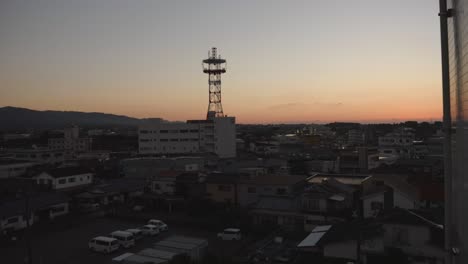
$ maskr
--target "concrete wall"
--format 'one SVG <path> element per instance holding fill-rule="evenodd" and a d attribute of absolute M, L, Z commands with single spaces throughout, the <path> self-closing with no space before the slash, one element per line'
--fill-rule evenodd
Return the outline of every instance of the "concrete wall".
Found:
<path fill-rule="evenodd" d="M 224 158 L 232 158 L 236 157 L 236 132 L 235 117 L 216 117 L 214 120 L 214 126 L 215 148 L 215 152 L 219 157 Z"/>

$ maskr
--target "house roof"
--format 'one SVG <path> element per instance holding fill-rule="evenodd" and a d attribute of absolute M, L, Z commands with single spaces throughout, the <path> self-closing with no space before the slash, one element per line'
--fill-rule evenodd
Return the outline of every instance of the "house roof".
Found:
<path fill-rule="evenodd" d="M 74 167 L 69 167 L 57 168 L 45 171 L 45 173 L 49 174 L 51 177 L 56 178 L 66 177 L 71 176 L 90 173 L 92 172 L 88 169 L 82 167 L 78 167 L 76 166 Z"/>
<path fill-rule="evenodd" d="M 61 193 L 42 193 L 30 195 L 29 200 L 29 209 L 32 213 L 37 210 L 42 210 L 54 205 L 67 202 L 70 200 L 65 194 Z M 11 200 L 0 204 L 0 218 L 6 218 L 26 213 L 25 212 L 26 200 L 25 198 L 20 198 L 22 199 Z"/>
<path fill-rule="evenodd" d="M 365 239 L 368 238 L 373 238 L 378 236 L 382 234 L 383 230 L 380 224 L 375 222 L 365 221 L 358 222 L 347 222 L 335 224 L 329 229 L 317 243 L 319 245 L 323 245 L 339 241 L 353 240 L 360 236 Z"/>
<path fill-rule="evenodd" d="M 290 185 L 298 183 L 306 180 L 306 176 L 300 175 L 261 175 L 253 177 L 253 179 L 247 180 L 242 181 L 242 183 L 246 183 L 258 185 Z"/>
<path fill-rule="evenodd" d="M 331 174 L 317 173 L 308 178 L 308 182 L 311 183 L 319 183 L 323 181 L 324 180 L 330 179 L 334 179 L 344 184 L 349 185 L 359 185 L 366 180 L 371 178 L 373 176 L 369 175 L 349 174 Z"/>
<path fill-rule="evenodd" d="M 406 225 L 418 225 L 416 226 L 424 225 L 433 228 L 439 229 L 443 229 L 443 225 L 435 222 L 415 212 L 405 209 L 398 208 L 394 208 L 394 209 L 382 211 L 379 215 L 379 217 L 383 223 L 403 224 Z"/>
<path fill-rule="evenodd" d="M 418 200 L 419 194 L 419 193 L 418 189 L 411 185 L 406 181 L 407 176 L 406 175 L 396 174 L 375 174 L 373 178 L 371 179 L 377 180 L 381 180 L 385 183 L 384 184 L 390 187 L 396 192 L 398 192 L 406 197 L 414 200 Z"/>
<path fill-rule="evenodd" d="M 315 247 L 317 244 L 322 238 L 329 230 L 332 226 L 331 225 L 327 225 L 325 226 L 319 226 L 315 227 L 309 235 L 302 241 L 296 246 L 300 248 L 307 247 Z"/>

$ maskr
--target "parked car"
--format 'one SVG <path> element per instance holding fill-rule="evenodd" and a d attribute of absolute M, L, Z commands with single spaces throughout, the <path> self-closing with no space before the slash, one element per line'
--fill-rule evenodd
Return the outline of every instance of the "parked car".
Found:
<path fill-rule="evenodd" d="M 134 234 L 133 235 L 135 240 L 141 240 L 139 239 L 143 238 L 143 233 L 141 229 L 134 228 L 132 229 L 128 229 L 124 231 Z"/>
<path fill-rule="evenodd" d="M 159 228 L 157 226 L 153 225 L 146 225 L 140 228 L 143 234 L 143 235 L 150 236 L 154 236 L 159 234 Z"/>
<path fill-rule="evenodd" d="M 108 237 L 100 236 L 99 236 L 92 239 L 88 242 L 88 245 L 89 249 L 97 252 L 110 253 L 115 251 L 119 249 L 120 245 L 117 239 Z"/>
<path fill-rule="evenodd" d="M 135 245 L 135 240 L 133 234 L 129 232 L 118 230 L 120 231 L 115 231 L 110 234 L 110 237 L 117 239 L 120 245 L 125 248 L 129 248 Z"/>
<path fill-rule="evenodd" d="M 155 219 L 152 219 L 148 221 L 149 226 L 150 225 L 154 225 L 158 227 L 160 231 L 168 231 L 168 225 L 163 222 L 163 221 Z"/>
<path fill-rule="evenodd" d="M 224 229 L 223 232 L 217 234 L 217 237 L 222 239 L 225 240 L 239 240 L 242 238 L 241 234 L 240 229 L 234 228 L 226 228 L 228 229 Z"/>

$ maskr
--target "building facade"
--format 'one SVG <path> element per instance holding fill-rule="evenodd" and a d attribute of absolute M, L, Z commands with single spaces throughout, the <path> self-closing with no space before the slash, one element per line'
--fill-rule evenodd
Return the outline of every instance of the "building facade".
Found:
<path fill-rule="evenodd" d="M 79 133 L 79 129 L 76 125 L 68 128 L 64 129 L 64 138 L 50 138 L 48 141 L 48 145 L 49 149 L 54 150 L 65 150 L 69 154 L 73 154 L 81 152 L 87 152 L 91 150 L 92 146 L 92 138 L 80 137 Z"/>
<path fill-rule="evenodd" d="M 158 155 L 177 154 L 204 153 L 214 153 L 221 158 L 232 158 L 236 156 L 236 134 L 235 117 L 215 117 L 205 120 L 190 120 L 185 123 L 181 122 L 170 122 L 159 119 L 150 119 L 139 126 L 139 154 L 154 154 Z"/>

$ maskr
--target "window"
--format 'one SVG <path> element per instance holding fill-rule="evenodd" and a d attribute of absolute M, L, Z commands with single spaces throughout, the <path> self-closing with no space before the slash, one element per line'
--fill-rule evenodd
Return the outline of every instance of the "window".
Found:
<path fill-rule="evenodd" d="M 168 133 L 170 131 L 166 130 L 160 130 L 160 133 Z"/>
<path fill-rule="evenodd" d="M 157 183 L 154 184 L 154 189 L 156 190 L 160 190 L 160 185 Z"/>
<path fill-rule="evenodd" d="M 173 142 L 177 142 L 179 140 L 177 139 L 172 139 L 169 141 Z"/>
<path fill-rule="evenodd" d="M 73 177 L 71 178 L 69 178 L 68 181 L 70 183 L 72 183 L 76 181 L 77 180 Z"/>
<path fill-rule="evenodd" d="M 59 179 L 58 182 L 58 184 L 65 184 L 66 183 L 66 179 Z"/>
<path fill-rule="evenodd" d="M 169 140 L 167 139 L 160 139 L 161 142 L 167 142 Z"/>
<path fill-rule="evenodd" d="M 180 133 L 188 133 L 188 130 L 180 130 Z"/>
<path fill-rule="evenodd" d="M 197 133 L 200 131 L 196 129 L 192 129 L 191 131 L 190 129 L 190 133 Z"/>
<path fill-rule="evenodd" d="M 147 130 L 140 130 L 140 134 L 147 134 L 150 132 Z"/>
<path fill-rule="evenodd" d="M 254 187 L 248 187 L 247 192 L 250 193 L 256 193 L 256 188 Z"/>

